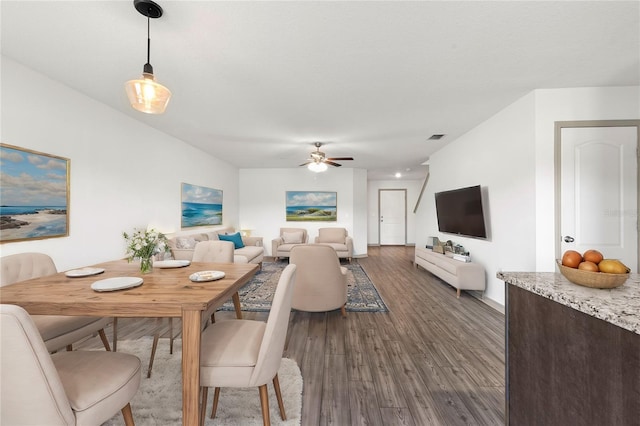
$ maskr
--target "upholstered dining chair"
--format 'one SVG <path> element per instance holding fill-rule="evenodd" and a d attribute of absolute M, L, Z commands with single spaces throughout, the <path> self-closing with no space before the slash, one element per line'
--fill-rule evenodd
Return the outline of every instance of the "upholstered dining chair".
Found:
<path fill-rule="evenodd" d="M 235 245 L 232 241 L 213 240 L 211 241 L 203 241 L 196 244 L 192 260 L 194 262 L 230 263 L 234 263 L 235 255 Z M 242 314 L 240 301 L 238 292 L 235 292 L 232 298 L 237 318 L 242 320 Z M 215 322 L 214 311 L 206 312 L 205 318 L 211 317 L 211 323 Z M 237 262 L 240 263 L 246 263 L 246 258 L 242 257 L 245 262 Z"/>
<path fill-rule="evenodd" d="M 88 336 L 98 333 L 106 350 L 111 350 L 104 329 L 109 322 L 110 318 L 80 316 L 44 315 L 33 315 L 32 318 L 50 353 L 66 347 L 68 351 L 72 351 L 72 344 Z M 0 265 L 2 273 L 0 277 L 0 287 L 29 279 L 56 274 L 57 270 L 53 260 L 48 255 L 41 253 L 21 253 L 0 257 Z"/>
<path fill-rule="evenodd" d="M 215 417 L 220 394 L 220 387 L 259 387 L 259 391 L 264 425 L 270 425 L 267 383 L 272 380 L 277 399 L 281 418 L 286 421 L 286 415 L 277 374 L 281 364 L 291 309 L 291 300 L 296 274 L 296 265 L 289 264 L 282 272 L 275 292 L 267 322 L 247 320 L 231 320 L 214 323 L 205 330 L 201 337 L 200 382 L 202 399 L 201 403 L 200 424 L 203 425 L 206 410 L 208 387 L 215 387 L 211 417 Z"/>
<path fill-rule="evenodd" d="M 0 305 L 0 334 L 2 338 L 0 353 L 0 369 L 2 376 L 0 399 L 0 425 L 99 425 L 121 411 L 126 425 L 134 425 L 130 402 L 139 388 L 141 363 L 138 357 L 127 354 L 103 351 L 75 351 L 50 354 L 31 316 L 21 307 L 14 305 Z"/>
<path fill-rule="evenodd" d="M 346 317 L 347 287 L 347 268 L 340 266 L 339 259 L 334 249 L 330 246 L 314 244 L 294 247 L 291 251 L 289 262 L 298 266 L 296 284 L 293 294 L 292 308 L 303 311 L 314 312 L 323 312 L 341 308 L 342 317 Z"/>
<path fill-rule="evenodd" d="M 234 251 L 235 247 L 233 242 L 227 241 L 212 240 L 198 242 L 195 246 L 192 261 L 197 262 L 230 263 L 234 263 Z M 160 317 L 157 321 L 147 374 L 148 379 L 151 375 L 152 369 L 160 333 Z M 237 318 L 242 320 L 242 315 L 240 301 L 238 291 L 232 296 Z M 215 322 L 215 308 L 203 313 L 202 323 L 205 327 L 207 322 L 210 317 L 212 323 Z M 169 328 L 170 354 L 173 354 L 173 320 L 169 317 Z"/>

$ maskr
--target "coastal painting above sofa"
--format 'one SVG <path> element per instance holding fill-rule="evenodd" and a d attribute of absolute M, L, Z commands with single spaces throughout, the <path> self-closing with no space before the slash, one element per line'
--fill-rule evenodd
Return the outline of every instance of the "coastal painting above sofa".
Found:
<path fill-rule="evenodd" d="M 0 179 L 0 198 L 2 202 L 0 209 L 0 242 L 11 242 L 69 236 L 69 159 L 26 149 L 2 143 L 0 147 L 0 155 L 2 159 L 2 173 Z"/>
<path fill-rule="evenodd" d="M 337 221 L 337 193 L 324 191 L 286 191 L 286 221 Z"/>
<path fill-rule="evenodd" d="M 186 183 L 182 183 L 181 194 L 181 227 L 184 228 L 203 226 L 221 225 L 223 212 L 223 192 L 222 190 L 205 187 Z"/>

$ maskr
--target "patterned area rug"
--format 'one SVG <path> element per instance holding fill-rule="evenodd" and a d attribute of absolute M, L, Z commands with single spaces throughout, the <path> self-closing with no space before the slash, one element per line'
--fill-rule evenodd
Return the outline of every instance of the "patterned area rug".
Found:
<path fill-rule="evenodd" d="M 243 310 L 264 312 L 269 311 L 274 293 L 281 273 L 288 264 L 285 260 L 280 262 L 263 262 L 262 270 L 257 273 L 254 278 L 239 290 L 240 299 Z M 354 263 L 341 265 L 348 269 L 347 276 L 348 290 L 347 311 L 356 312 L 388 312 L 387 307 L 368 276 L 359 264 Z M 232 302 L 227 302 L 219 310 L 234 311 Z"/>

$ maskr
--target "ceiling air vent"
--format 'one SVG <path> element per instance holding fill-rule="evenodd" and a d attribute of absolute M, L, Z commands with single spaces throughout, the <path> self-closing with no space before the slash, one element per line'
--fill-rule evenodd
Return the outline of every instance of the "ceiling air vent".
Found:
<path fill-rule="evenodd" d="M 442 134 L 433 134 L 432 136 L 427 139 L 430 140 L 438 140 L 444 137 L 446 135 Z"/>

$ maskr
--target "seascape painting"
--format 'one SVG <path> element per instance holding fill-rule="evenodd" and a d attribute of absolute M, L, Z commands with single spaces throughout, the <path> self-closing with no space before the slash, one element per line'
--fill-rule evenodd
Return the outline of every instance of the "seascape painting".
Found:
<path fill-rule="evenodd" d="M 184 183 L 182 183 L 181 208 L 181 227 L 184 228 L 202 226 L 222 225 L 223 203 L 223 194 L 222 190 L 215 189 Z"/>
<path fill-rule="evenodd" d="M 337 221 L 337 192 L 302 191 L 286 191 L 286 221 Z"/>
<path fill-rule="evenodd" d="M 0 144 L 0 243 L 59 237 L 69 236 L 69 159 L 59 157 L 5 144 Z"/>

